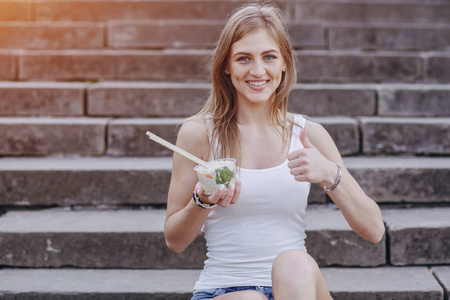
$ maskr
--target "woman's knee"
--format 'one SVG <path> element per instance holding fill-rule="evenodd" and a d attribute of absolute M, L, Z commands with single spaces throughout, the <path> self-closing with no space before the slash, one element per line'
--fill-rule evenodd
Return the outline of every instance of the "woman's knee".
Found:
<path fill-rule="evenodd" d="M 278 255 L 274 262 L 272 270 L 272 279 L 276 281 L 277 280 L 286 280 L 303 281 L 307 281 L 312 279 L 316 277 L 320 270 L 316 262 L 310 255 L 303 251 L 299 250 L 286 250 Z"/>
<path fill-rule="evenodd" d="M 274 267 L 280 267 L 292 269 L 299 269 L 297 268 L 306 269 L 320 270 L 315 260 L 307 253 L 303 251 L 299 250 L 287 250 L 280 253 L 277 257 L 274 262 Z"/>

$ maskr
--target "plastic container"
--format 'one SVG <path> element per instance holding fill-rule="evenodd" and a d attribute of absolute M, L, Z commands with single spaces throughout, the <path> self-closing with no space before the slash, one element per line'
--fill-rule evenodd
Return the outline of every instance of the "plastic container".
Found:
<path fill-rule="evenodd" d="M 236 160 L 233 158 L 226 158 L 222 159 L 219 159 L 207 162 L 210 167 L 206 168 L 198 164 L 194 169 L 196 171 L 198 179 L 204 191 L 204 195 L 211 195 L 223 184 L 225 188 L 223 191 L 226 192 L 229 185 L 235 184 L 236 180 Z"/>

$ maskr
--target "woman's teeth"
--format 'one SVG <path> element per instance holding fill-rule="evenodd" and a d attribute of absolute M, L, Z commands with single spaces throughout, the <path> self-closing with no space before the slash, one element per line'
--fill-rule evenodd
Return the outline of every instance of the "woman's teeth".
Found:
<path fill-rule="evenodd" d="M 249 81 L 248 83 L 253 86 L 259 86 L 263 85 L 268 81 L 256 81 L 258 82 L 253 81 Z"/>

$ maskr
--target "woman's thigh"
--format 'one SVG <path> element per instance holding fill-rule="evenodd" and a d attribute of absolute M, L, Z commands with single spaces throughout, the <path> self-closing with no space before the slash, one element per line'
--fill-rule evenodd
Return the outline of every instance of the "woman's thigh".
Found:
<path fill-rule="evenodd" d="M 240 291 L 228 293 L 214 298 L 212 299 L 216 300 L 268 300 L 268 299 L 263 293 L 256 291 L 252 290 L 248 290 L 246 291 Z"/>

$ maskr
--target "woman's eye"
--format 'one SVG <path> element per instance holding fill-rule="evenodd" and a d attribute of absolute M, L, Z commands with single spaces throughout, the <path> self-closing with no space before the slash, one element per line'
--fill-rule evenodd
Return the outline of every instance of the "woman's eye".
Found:
<path fill-rule="evenodd" d="M 271 60 L 276 59 L 276 56 L 272 55 L 266 55 L 265 58 L 267 60 Z"/>
<path fill-rule="evenodd" d="M 244 56 L 244 57 L 237 58 L 239 59 L 236 61 L 243 62 L 248 62 L 250 59 L 249 58 Z"/>

